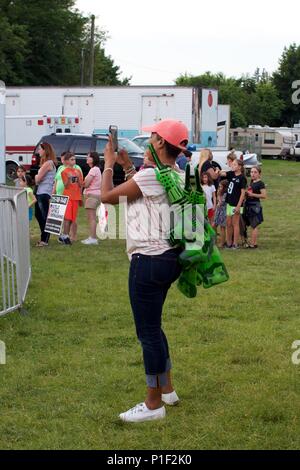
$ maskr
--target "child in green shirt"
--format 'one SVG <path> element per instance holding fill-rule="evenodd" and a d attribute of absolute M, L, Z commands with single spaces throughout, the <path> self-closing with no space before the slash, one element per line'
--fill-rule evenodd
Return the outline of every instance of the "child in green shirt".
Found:
<path fill-rule="evenodd" d="M 20 179 L 19 184 L 20 189 L 25 189 L 27 193 L 28 208 L 29 220 L 31 221 L 33 217 L 33 207 L 37 200 L 33 192 L 32 185 L 33 187 L 33 182 L 30 176 L 26 174 Z"/>

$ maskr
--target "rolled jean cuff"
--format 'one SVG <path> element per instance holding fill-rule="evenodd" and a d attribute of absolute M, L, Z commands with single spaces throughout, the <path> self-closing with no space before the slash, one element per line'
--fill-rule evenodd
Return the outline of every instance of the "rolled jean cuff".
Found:
<path fill-rule="evenodd" d="M 166 371 L 163 373 L 154 375 L 146 374 L 146 380 L 147 386 L 152 388 L 163 387 L 167 385 L 168 381 L 167 373 L 171 370 L 171 363 L 170 359 L 167 359 L 166 364 Z"/>

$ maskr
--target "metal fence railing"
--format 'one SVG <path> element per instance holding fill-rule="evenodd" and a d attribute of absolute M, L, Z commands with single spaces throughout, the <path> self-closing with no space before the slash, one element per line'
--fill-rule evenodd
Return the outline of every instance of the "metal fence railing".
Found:
<path fill-rule="evenodd" d="M 11 187 L 0 185 L 0 316 L 4 315 L 17 309 L 21 308 L 25 300 L 26 295 L 31 275 L 29 225 L 27 195 L 25 190 L 21 191 Z"/>

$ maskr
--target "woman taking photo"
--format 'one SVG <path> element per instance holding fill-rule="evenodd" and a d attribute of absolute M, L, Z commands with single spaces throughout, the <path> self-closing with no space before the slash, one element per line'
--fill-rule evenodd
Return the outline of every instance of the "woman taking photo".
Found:
<path fill-rule="evenodd" d="M 57 161 L 55 153 L 52 146 L 49 143 L 45 142 L 40 144 L 38 152 L 40 156 L 40 168 L 37 175 L 35 177 L 35 182 L 38 187 L 36 193 L 37 202 L 35 208 L 35 216 L 39 224 L 41 235 L 40 241 L 38 242 L 36 246 L 43 247 L 48 245 L 50 234 L 44 231 L 46 223 L 49 207 L 51 197 L 55 178 Z"/>
<path fill-rule="evenodd" d="M 100 163 L 99 154 L 96 152 L 90 152 L 87 157 L 87 163 L 90 168 L 90 170 L 84 181 L 83 187 L 85 188 L 84 191 L 85 201 L 84 206 L 86 210 L 88 223 L 89 227 L 89 237 L 81 242 L 82 243 L 88 245 L 98 245 L 98 241 L 96 235 L 96 229 L 97 225 L 96 216 L 96 212 L 101 202 L 100 195 L 101 197 L 101 172 L 99 167 Z"/>
<path fill-rule="evenodd" d="M 180 276 L 181 268 L 178 261 L 179 249 L 170 246 L 169 239 L 170 204 L 165 189 L 156 178 L 155 169 L 150 167 L 135 173 L 134 167 L 126 154 L 116 157 L 113 151 L 111 139 L 105 150 L 105 167 L 102 177 L 102 202 L 110 204 L 119 204 L 120 196 L 127 197 L 127 253 L 131 261 L 129 276 L 129 295 L 134 318 L 137 335 L 142 347 L 147 388 L 147 393 L 145 401 L 120 414 L 120 419 L 127 422 L 139 422 L 165 418 L 165 408 L 163 404 L 174 405 L 178 403 L 179 399 L 173 388 L 171 380 L 171 363 L 167 339 L 161 327 L 162 310 L 170 285 Z M 176 164 L 176 159 L 182 150 L 185 151 L 188 140 L 188 130 L 183 123 L 172 120 L 163 120 L 147 130 L 151 132 L 150 142 L 153 146 L 161 162 L 172 167 L 176 171 L 180 171 Z M 123 167 L 127 181 L 113 189 L 113 169 L 116 161 Z M 161 212 L 162 205 L 165 209 L 163 219 Z"/>

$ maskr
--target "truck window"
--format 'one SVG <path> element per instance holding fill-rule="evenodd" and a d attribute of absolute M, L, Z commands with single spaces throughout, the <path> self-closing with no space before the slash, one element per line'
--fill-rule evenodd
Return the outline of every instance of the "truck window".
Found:
<path fill-rule="evenodd" d="M 74 140 L 71 146 L 70 151 L 77 155 L 87 155 L 91 150 L 91 146 L 92 140 L 90 139 L 74 139 Z"/>
<path fill-rule="evenodd" d="M 35 152 L 37 152 L 39 147 L 40 142 L 46 142 L 52 145 L 53 148 L 57 157 L 60 157 L 63 152 L 67 150 L 67 142 L 68 138 L 58 138 L 55 136 L 47 136 L 43 138 L 42 138 L 37 146 L 35 150 Z"/>
<path fill-rule="evenodd" d="M 105 154 L 104 153 L 104 150 L 106 146 L 107 142 L 107 139 L 97 139 L 96 144 L 96 152 L 97 152 L 101 155 Z"/>

